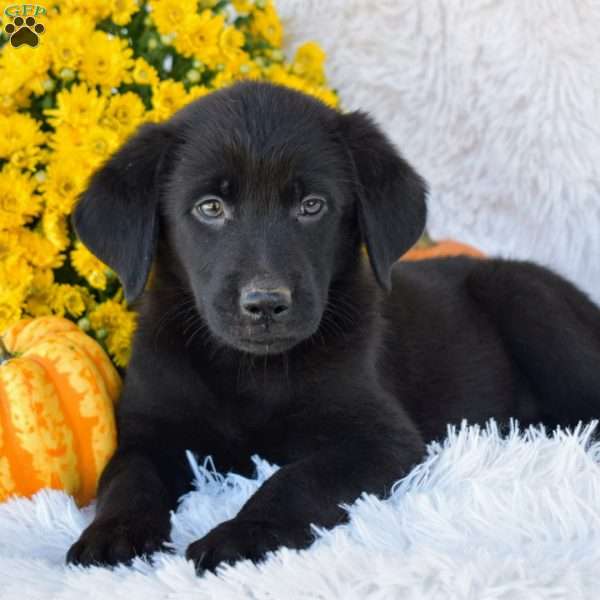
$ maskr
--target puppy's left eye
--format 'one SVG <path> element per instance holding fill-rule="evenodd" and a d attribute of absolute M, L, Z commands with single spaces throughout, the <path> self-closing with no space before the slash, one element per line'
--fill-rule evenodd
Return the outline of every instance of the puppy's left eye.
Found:
<path fill-rule="evenodd" d="M 310 195 L 302 200 L 300 207 L 299 215 L 306 217 L 312 217 L 317 215 L 322 212 L 326 205 L 325 201 L 322 197 L 314 195 Z"/>
<path fill-rule="evenodd" d="M 220 219 L 224 214 L 224 208 L 223 201 L 216 196 L 206 196 L 196 203 L 193 209 L 195 215 L 203 219 Z"/>

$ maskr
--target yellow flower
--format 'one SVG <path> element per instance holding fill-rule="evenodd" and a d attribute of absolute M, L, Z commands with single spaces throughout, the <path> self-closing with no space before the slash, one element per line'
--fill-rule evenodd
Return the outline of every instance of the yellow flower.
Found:
<path fill-rule="evenodd" d="M 57 211 L 46 208 L 42 216 L 41 224 L 42 230 L 47 239 L 52 243 L 59 252 L 64 250 L 68 246 L 70 241 L 69 239 L 67 221 L 65 215 Z"/>
<path fill-rule="evenodd" d="M 222 15 L 213 15 L 211 11 L 206 10 L 199 14 L 195 14 L 188 16 L 184 22 L 180 32 L 174 40 L 174 45 L 177 50 L 185 56 L 197 58 L 212 69 L 218 62 L 220 57 L 219 40 L 226 18 Z"/>
<path fill-rule="evenodd" d="M 31 145 L 23 148 L 12 153 L 10 160 L 10 164 L 18 170 L 27 170 L 34 171 L 37 165 L 44 160 L 44 154 L 42 150 L 39 146 Z"/>
<path fill-rule="evenodd" d="M 27 297 L 25 303 L 25 309 L 29 315 L 36 317 L 48 315 L 52 313 L 51 306 L 54 294 L 53 285 L 54 277 L 51 269 L 37 269 L 33 275 L 29 288 Z"/>
<path fill-rule="evenodd" d="M 8 260 L 9 257 L 20 256 L 23 254 L 23 249 L 19 244 L 19 236 L 20 228 L 16 228 L 13 230 L 3 231 L 0 237 L 0 264 L 4 261 Z"/>
<path fill-rule="evenodd" d="M 231 26 L 229 26 L 222 29 L 220 33 L 218 42 L 220 51 L 225 59 L 237 59 L 241 54 L 248 58 L 248 56 L 242 49 L 245 42 L 245 36 L 241 31 Z"/>
<path fill-rule="evenodd" d="M 272 65 L 267 69 L 267 73 L 269 81 L 292 88 L 315 97 L 332 107 L 336 108 L 338 104 L 338 99 L 337 95 L 326 87 L 314 85 L 302 78 L 287 72 L 285 68 L 280 65 Z"/>
<path fill-rule="evenodd" d="M 21 306 L 21 299 L 0 289 L 0 333 L 21 319 L 22 313 Z"/>
<path fill-rule="evenodd" d="M 94 31 L 95 22 L 88 15 L 77 13 L 63 13 L 52 16 L 49 27 L 54 32 L 60 32 L 60 34 L 53 35 L 49 44 L 49 51 L 52 61 L 52 71 L 58 76 L 63 69 L 77 70 L 83 55 L 83 49 L 86 42 Z"/>
<path fill-rule="evenodd" d="M 16 113 L 9 116 L 0 115 L 0 158 L 10 159 L 13 153 L 35 146 L 43 144 L 45 140 L 45 135 L 41 131 L 39 122 L 27 115 L 19 113 Z"/>
<path fill-rule="evenodd" d="M 111 8 L 110 3 L 105 0 L 58 0 L 58 2 L 54 1 L 53 4 L 59 4 L 62 14 L 70 14 L 74 13 L 79 14 L 86 15 L 95 21 L 101 20 L 109 16 Z"/>
<path fill-rule="evenodd" d="M 188 93 L 186 102 L 191 102 L 196 99 L 204 96 L 211 91 L 206 87 L 201 85 L 198 85 L 191 88 Z"/>
<path fill-rule="evenodd" d="M 97 92 L 89 88 L 84 84 L 71 86 L 70 90 L 64 90 L 58 93 L 57 98 L 57 108 L 44 110 L 49 122 L 55 128 L 62 124 L 68 124 L 76 128 L 84 129 L 98 122 L 104 110 L 106 103 L 106 98 L 99 96 Z"/>
<path fill-rule="evenodd" d="M 128 24 L 133 14 L 138 11 L 139 8 L 137 0 L 111 0 L 110 4 L 111 8 L 110 7 L 112 21 L 118 25 L 122 26 Z"/>
<path fill-rule="evenodd" d="M 111 97 L 102 122 L 104 124 L 115 129 L 122 138 L 128 135 L 138 127 L 144 119 L 145 113 L 145 108 L 143 103 L 139 96 L 132 92 L 127 92 L 123 94 L 117 94 Z"/>
<path fill-rule="evenodd" d="M 186 104 L 188 99 L 185 88 L 181 82 L 169 80 L 160 81 L 158 85 L 153 87 L 152 103 L 153 109 L 150 116 L 155 121 L 161 121 L 170 117 L 175 112 Z"/>
<path fill-rule="evenodd" d="M 26 257 L 29 263 L 36 267 L 43 268 L 59 268 L 64 263 L 64 256 L 60 254 L 55 246 L 48 240 L 40 234 L 23 227 L 19 233 L 19 240 L 20 246 L 24 249 Z"/>
<path fill-rule="evenodd" d="M 0 263 L 0 292 L 4 292 L 5 303 L 9 303 L 8 296 L 12 297 L 14 301 L 22 302 L 34 276 L 34 271 L 26 259 L 22 254 L 17 254 L 9 257 Z"/>
<path fill-rule="evenodd" d="M 109 352 L 114 358 L 117 365 L 121 366 L 125 366 L 129 360 L 131 349 L 131 340 L 136 324 L 136 318 L 135 314 L 127 310 L 123 303 L 111 299 L 104 302 L 91 312 L 89 318 L 91 326 L 95 331 L 97 336 L 101 333 Z"/>
<path fill-rule="evenodd" d="M 245 53 L 240 53 L 235 59 L 231 58 L 227 60 L 213 81 L 213 85 L 218 88 L 228 85 L 236 80 L 249 79 L 257 79 L 261 77 L 261 68 Z"/>
<path fill-rule="evenodd" d="M 313 42 L 307 42 L 299 47 L 294 58 L 291 69 L 294 74 L 308 79 L 317 84 L 323 84 L 325 79 L 324 71 L 325 53 L 319 45 Z"/>
<path fill-rule="evenodd" d="M 126 41 L 118 37 L 112 36 L 101 31 L 95 31 L 84 48 L 80 69 L 80 74 L 90 85 L 99 85 L 107 88 L 118 87 L 121 83 L 131 81 L 129 70 L 133 67 L 132 56 L 133 52 Z"/>
<path fill-rule="evenodd" d="M 50 65 L 50 55 L 47 44 L 38 46 L 34 48 L 24 45 L 14 52 L 10 51 L 10 47 L 4 47 L 0 53 L 0 80 L 2 84 L 2 94 L 13 95 L 23 91 L 27 96 L 32 92 L 37 95 L 45 94 L 43 83 L 48 80 L 48 69 Z"/>
<path fill-rule="evenodd" d="M 82 154 L 85 163 L 92 172 L 109 158 L 119 147 L 120 139 L 117 132 L 106 127 L 98 126 L 94 126 L 84 133 L 81 138 L 82 144 Z"/>
<path fill-rule="evenodd" d="M 262 9 L 257 7 L 252 13 L 252 17 L 250 25 L 250 31 L 256 36 L 261 37 L 273 46 L 281 47 L 283 32 L 283 28 L 273 4 L 272 0 L 268 0 Z"/>
<path fill-rule="evenodd" d="M 84 288 L 67 284 L 57 284 L 53 286 L 51 305 L 52 312 L 61 316 L 67 313 L 74 317 L 78 317 L 82 315 L 85 310 L 86 306 L 84 299 Z"/>
<path fill-rule="evenodd" d="M 43 194 L 46 205 L 50 211 L 60 214 L 69 214 L 72 210 L 80 193 L 84 190 L 86 179 L 80 167 L 80 161 L 76 155 L 67 156 L 66 154 L 62 156 L 54 156 L 47 168 L 45 181 L 41 184 L 40 188 Z"/>
<path fill-rule="evenodd" d="M 38 214 L 41 206 L 41 197 L 34 193 L 35 185 L 30 177 L 9 166 L 5 166 L 0 172 L 0 230 L 14 228 L 29 222 L 32 218 Z"/>
<path fill-rule="evenodd" d="M 135 62 L 132 74 L 133 81 L 139 85 L 149 85 L 154 86 L 158 84 L 159 80 L 158 74 L 155 68 L 150 65 L 144 58 L 137 58 Z"/>
<path fill-rule="evenodd" d="M 101 290 L 105 290 L 107 283 L 107 273 L 110 269 L 92 254 L 82 243 L 76 242 L 74 250 L 70 254 L 70 260 L 72 265 L 79 275 L 86 279 L 92 287 Z"/>
<path fill-rule="evenodd" d="M 252 0 L 232 0 L 232 4 L 236 12 L 239 14 L 245 15 L 251 12 L 254 8 L 254 4 Z"/>
<path fill-rule="evenodd" d="M 197 0 L 153 0 L 151 3 L 152 10 L 151 14 L 155 24 L 159 32 L 164 35 L 168 35 L 179 32 L 184 22 L 188 16 L 196 13 Z"/>

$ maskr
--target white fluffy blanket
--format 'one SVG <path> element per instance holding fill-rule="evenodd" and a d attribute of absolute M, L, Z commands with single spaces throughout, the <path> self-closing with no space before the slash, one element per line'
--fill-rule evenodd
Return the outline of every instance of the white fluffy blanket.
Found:
<path fill-rule="evenodd" d="M 317 540 L 307 551 L 281 550 L 259 566 L 244 562 L 198 579 L 182 556 L 185 546 L 221 521 L 234 515 L 243 502 L 275 469 L 257 458 L 257 478 L 218 475 L 205 466 L 196 466 L 197 490 L 186 496 L 172 519 L 175 556 L 156 555 L 153 566 L 138 559 L 133 566 L 113 569 L 64 567 L 64 552 L 92 517 L 92 508 L 80 512 L 69 497 L 57 491 L 42 491 L 32 500 L 16 500 L 0 505 L 0 596 L 1 600 L 60 599 L 147 600 L 181 598 L 228 600 L 243 598 L 284 600 L 305 599 L 474 599 L 517 600 L 598 598 L 600 565 L 600 443 L 592 442 L 593 425 L 570 434 L 562 432 L 552 436 L 534 429 L 500 438 L 493 423 L 485 430 L 463 427 L 459 432 L 452 430 L 443 445 L 431 444 L 428 458 L 395 487 L 391 498 L 382 501 L 366 495 L 349 508 L 350 523 L 316 534 Z"/>
<path fill-rule="evenodd" d="M 600 1 L 592 0 L 276 0 L 284 20 L 290 48 L 310 38 L 320 42 L 328 52 L 328 72 L 346 107 L 369 109 L 431 185 L 429 232 L 436 238 L 452 237 L 472 243 L 489 253 L 535 260 L 550 266 L 575 281 L 600 303 L 600 78 L 597 73 L 600 56 Z"/>

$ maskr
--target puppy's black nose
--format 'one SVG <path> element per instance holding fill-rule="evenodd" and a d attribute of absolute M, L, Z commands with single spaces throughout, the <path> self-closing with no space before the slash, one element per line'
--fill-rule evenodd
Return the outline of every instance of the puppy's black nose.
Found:
<path fill-rule="evenodd" d="M 274 321 L 281 321 L 289 315 L 292 302 L 290 289 L 284 287 L 270 288 L 265 288 L 248 286 L 242 289 L 240 297 L 240 303 L 242 314 L 255 320 L 266 319 L 270 319 Z"/>

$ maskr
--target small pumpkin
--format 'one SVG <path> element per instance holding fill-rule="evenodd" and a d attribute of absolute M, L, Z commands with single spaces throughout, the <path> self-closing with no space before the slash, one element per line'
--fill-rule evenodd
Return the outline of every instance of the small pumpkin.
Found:
<path fill-rule="evenodd" d="M 436 242 L 425 241 L 418 243 L 403 256 L 401 260 L 412 261 L 451 256 L 465 255 L 474 257 L 483 258 L 485 255 L 474 247 L 463 243 L 451 240 L 443 240 Z"/>
<path fill-rule="evenodd" d="M 13 495 L 28 496 L 45 487 L 62 489 L 73 495 L 80 505 L 87 504 L 95 495 L 98 478 L 117 445 L 114 406 L 120 393 L 121 381 L 118 373 L 103 349 L 72 322 L 59 317 L 50 316 L 19 321 L 1 336 L 0 351 L 0 502 Z"/>

